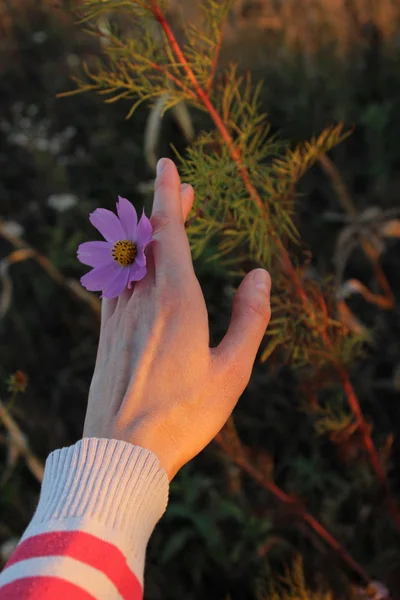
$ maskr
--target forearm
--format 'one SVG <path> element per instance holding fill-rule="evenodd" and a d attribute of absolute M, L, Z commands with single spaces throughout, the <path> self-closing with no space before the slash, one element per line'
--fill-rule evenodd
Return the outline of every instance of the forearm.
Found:
<path fill-rule="evenodd" d="M 48 458 L 38 507 L 16 550 L 0 576 L 0 599 L 41 600 L 58 597 L 72 597 L 76 599 L 120 599 L 139 600 L 142 596 L 145 553 L 149 537 L 167 505 L 169 484 L 166 472 L 159 467 L 159 461 L 153 453 L 123 441 L 85 438 L 73 446 L 53 452 Z"/>

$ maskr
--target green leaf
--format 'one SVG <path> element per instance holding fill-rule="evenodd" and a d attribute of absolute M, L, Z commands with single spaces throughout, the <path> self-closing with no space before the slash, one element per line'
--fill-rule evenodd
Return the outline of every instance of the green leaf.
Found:
<path fill-rule="evenodd" d="M 276 348 L 280 343 L 280 339 L 276 337 L 271 340 L 268 343 L 266 347 L 263 351 L 260 357 L 260 362 L 263 363 L 269 358 Z"/>
<path fill-rule="evenodd" d="M 193 538 L 194 533 L 193 529 L 180 529 L 164 543 L 160 556 L 160 563 L 165 565 L 167 563 L 177 556 L 183 549 L 186 545 L 189 540 Z"/>

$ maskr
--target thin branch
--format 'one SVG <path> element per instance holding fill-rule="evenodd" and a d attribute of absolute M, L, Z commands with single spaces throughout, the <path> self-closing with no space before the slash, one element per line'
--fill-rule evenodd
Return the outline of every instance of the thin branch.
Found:
<path fill-rule="evenodd" d="M 262 487 L 272 494 L 282 503 L 288 506 L 304 520 L 310 528 L 332 548 L 337 552 L 341 559 L 365 581 L 366 584 L 372 580 L 368 574 L 330 533 L 323 527 L 321 523 L 301 506 L 296 499 L 289 495 L 280 488 L 272 481 L 266 478 L 262 473 L 246 460 L 242 453 L 231 453 L 228 445 L 224 443 L 220 433 L 214 438 L 214 442 L 221 447 L 234 463 L 250 476 Z"/>
<path fill-rule="evenodd" d="M 206 90 L 207 94 L 209 94 L 213 83 L 217 67 L 217 65 L 221 48 L 222 40 L 223 36 L 222 27 L 221 29 L 218 41 L 216 47 L 215 54 L 213 60 L 209 77 L 206 86 Z"/>
<path fill-rule="evenodd" d="M 148 59 L 144 56 L 140 56 L 141 60 L 145 60 L 150 67 L 161 72 L 176 85 L 189 95 L 195 95 L 192 90 L 188 88 L 175 76 L 167 69 L 165 67 L 168 65 L 159 65 Z M 126 47 L 120 39 L 104 32 L 99 29 L 96 29 L 96 33 L 101 37 L 105 38 L 120 46 L 121 48 L 126 49 Z M 122 64 L 119 64 L 120 69 Z"/>
<path fill-rule="evenodd" d="M 206 208 L 211 199 L 209 196 L 206 196 L 203 203 L 202 207 L 198 209 L 194 215 L 184 223 L 185 229 L 186 229 L 194 222 L 200 217 L 200 218 L 204 217 L 205 211 Z"/>
<path fill-rule="evenodd" d="M 391 492 L 385 471 L 383 467 L 378 453 L 373 442 L 370 431 L 371 429 L 365 420 L 360 407 L 358 399 L 347 373 L 340 365 L 337 370 L 340 379 L 347 396 L 350 407 L 359 425 L 359 429 L 372 466 L 383 489 L 389 509 L 399 530 L 400 530 L 400 514 Z"/>
<path fill-rule="evenodd" d="M 182 82 L 169 71 L 162 66 L 158 65 L 157 64 L 150 61 L 149 60 L 149 65 L 152 67 L 156 70 L 162 71 L 176 86 L 183 90 L 186 95 L 191 96 L 195 96 L 194 92 L 190 89 L 185 86 Z"/>
<path fill-rule="evenodd" d="M 206 90 L 207 94 L 210 94 L 211 89 L 214 79 L 215 75 L 220 54 L 223 37 L 223 31 L 226 21 L 228 14 L 228 10 L 225 11 L 225 16 L 222 22 L 221 22 L 218 40 L 215 48 L 213 60 L 209 77 L 206 86 Z M 225 0 L 226 7 L 230 4 L 231 0 Z"/>
<path fill-rule="evenodd" d="M 7 430 L 13 442 L 23 456 L 29 469 L 40 484 L 43 480 L 44 472 L 44 467 L 42 463 L 31 450 L 25 436 L 20 428 L 1 401 L 0 399 L 0 418 Z"/>
<path fill-rule="evenodd" d="M 324 154 L 320 157 L 319 161 L 321 166 L 330 179 L 335 190 L 338 198 L 344 210 L 352 219 L 356 219 L 358 215 L 357 209 L 351 197 L 345 182 L 334 162 Z M 361 245 L 366 255 L 369 259 L 373 268 L 375 276 L 379 284 L 385 295 L 383 304 L 381 304 L 381 308 L 392 309 L 395 305 L 395 299 L 392 290 L 385 274 L 379 262 L 379 256 L 376 250 L 366 237 L 361 237 Z"/>
<path fill-rule="evenodd" d="M 382 306 L 383 308 L 392 309 L 395 307 L 396 303 L 392 290 L 385 274 L 379 262 L 379 256 L 376 250 L 366 237 L 361 237 L 361 243 L 362 247 L 367 257 L 370 259 L 374 272 L 376 278 L 380 287 L 384 291 L 385 297 L 385 306 Z"/>
<path fill-rule="evenodd" d="M 350 216 L 354 218 L 357 216 L 357 210 L 354 204 L 347 187 L 338 169 L 331 159 L 324 153 L 319 159 L 319 162 L 322 168 L 331 181 L 344 211 Z"/>
<path fill-rule="evenodd" d="M 85 290 L 75 279 L 69 278 L 65 278 L 63 274 L 57 269 L 49 259 L 18 237 L 9 233 L 4 226 L 4 220 L 0 217 L 0 235 L 7 240 L 17 248 L 29 250 L 29 257 L 34 259 L 49 275 L 55 282 L 68 290 L 76 298 L 88 304 L 100 321 L 101 315 L 101 303 L 97 296 Z"/>

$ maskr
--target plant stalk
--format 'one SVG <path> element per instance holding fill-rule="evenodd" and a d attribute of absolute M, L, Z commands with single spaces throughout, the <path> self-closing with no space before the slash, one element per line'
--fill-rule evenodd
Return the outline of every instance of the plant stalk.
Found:
<path fill-rule="evenodd" d="M 178 61 L 182 66 L 198 98 L 208 111 L 214 123 L 231 152 L 232 159 L 236 162 L 239 172 L 250 195 L 259 209 L 263 217 L 265 216 L 265 208 L 260 196 L 251 181 L 250 175 L 241 158 L 239 150 L 235 147 L 232 139 L 225 125 L 210 99 L 209 95 L 199 84 L 194 73 L 187 61 L 178 42 L 156 0 L 149 0 L 152 13 L 162 28 Z M 383 467 L 371 436 L 369 427 L 362 413 L 359 401 L 345 369 L 341 365 L 335 364 L 336 371 L 346 394 L 349 405 L 360 428 L 363 444 L 369 458 L 370 463 L 377 477 L 385 492 L 388 507 L 400 532 L 400 512 L 395 502 Z M 277 235 L 271 232 L 279 252 L 280 259 L 299 296 L 306 310 L 311 316 L 315 313 L 308 299 L 299 277 L 286 249 Z M 330 343 L 325 331 L 323 337 L 325 344 L 330 348 Z"/>
<path fill-rule="evenodd" d="M 322 525 L 316 518 L 309 513 L 292 497 L 286 493 L 272 481 L 268 479 L 253 466 L 249 463 L 243 455 L 234 454 L 229 451 L 229 447 L 223 442 L 219 433 L 214 440 L 228 455 L 233 462 L 256 481 L 262 487 L 271 493 L 281 502 L 288 506 L 302 518 L 313 531 L 338 553 L 342 560 L 353 570 L 368 584 L 372 580 L 368 574 L 343 547 Z"/>

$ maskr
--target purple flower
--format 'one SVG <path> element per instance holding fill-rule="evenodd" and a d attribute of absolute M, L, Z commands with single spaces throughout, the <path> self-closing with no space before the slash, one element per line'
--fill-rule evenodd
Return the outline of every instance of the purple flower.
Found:
<path fill-rule="evenodd" d="M 99 231 L 107 241 L 93 241 L 80 244 L 77 254 L 78 260 L 84 264 L 91 266 L 92 270 L 81 278 L 81 283 L 88 291 L 103 291 L 100 297 L 117 298 L 127 286 L 130 290 L 134 281 L 140 281 L 146 274 L 146 258 L 144 251 L 148 244 L 152 242 L 152 227 L 150 221 L 143 212 L 138 224 L 137 219 L 137 214 L 133 205 L 125 198 L 118 196 L 119 201 L 116 205 L 118 217 L 110 210 L 99 208 L 89 215 L 90 221 Z"/>

